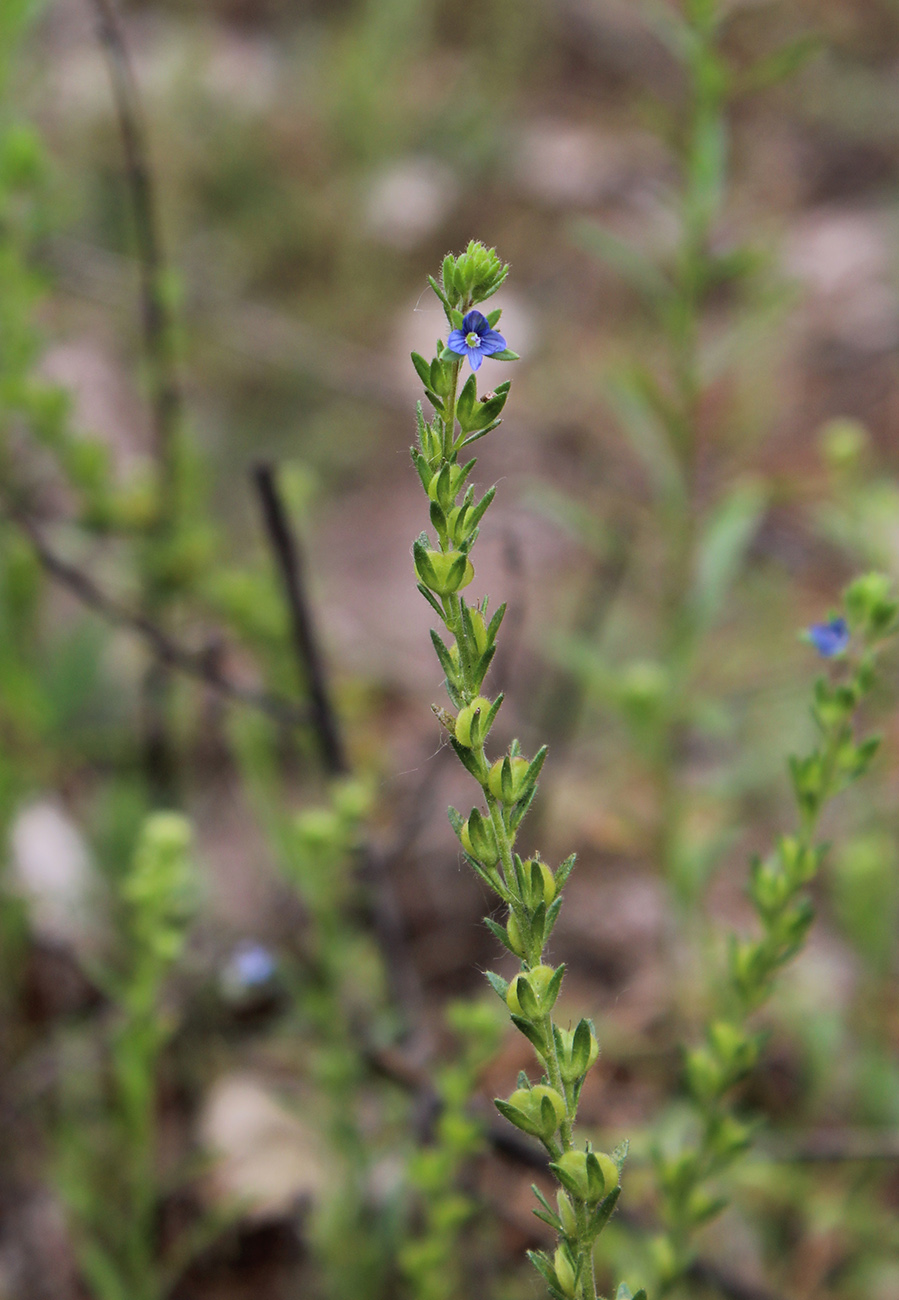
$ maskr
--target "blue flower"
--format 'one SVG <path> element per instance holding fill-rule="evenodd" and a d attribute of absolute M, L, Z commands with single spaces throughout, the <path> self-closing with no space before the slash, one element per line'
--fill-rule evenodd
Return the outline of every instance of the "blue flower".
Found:
<path fill-rule="evenodd" d="M 467 356 L 472 370 L 476 371 L 480 368 L 483 357 L 493 355 L 506 349 L 506 342 L 503 336 L 489 326 L 488 320 L 478 310 L 472 310 L 464 317 L 461 329 L 455 329 L 450 333 L 447 345 L 449 350 L 463 357 Z"/>
<path fill-rule="evenodd" d="M 848 647 L 850 635 L 846 621 L 842 618 L 833 618 L 828 623 L 814 624 L 808 630 L 808 638 L 822 657 L 827 658 L 833 658 L 843 653 Z"/>
<path fill-rule="evenodd" d="M 274 974 L 276 969 L 275 959 L 266 947 L 256 942 L 244 941 L 238 945 L 232 954 L 225 971 L 225 981 L 234 992 L 243 992 L 267 984 Z"/>

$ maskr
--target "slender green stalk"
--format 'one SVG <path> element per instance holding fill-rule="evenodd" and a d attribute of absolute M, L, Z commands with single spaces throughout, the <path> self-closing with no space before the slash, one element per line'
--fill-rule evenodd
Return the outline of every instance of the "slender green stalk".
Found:
<path fill-rule="evenodd" d="M 433 631 L 432 638 L 455 714 L 434 708 L 449 733 L 456 754 L 481 789 L 486 812 L 475 807 L 466 820 L 452 808 L 449 815 L 469 864 L 509 909 L 504 927 L 488 918 L 489 929 L 521 962 L 521 972 L 510 982 L 491 972 L 487 977 L 510 1011 L 514 1025 L 532 1042 L 543 1076 L 535 1085 L 522 1073 L 517 1090 L 495 1103 L 505 1118 L 543 1143 L 560 1186 L 554 1209 L 535 1188 L 541 1207 L 534 1212 L 555 1230 L 559 1242 L 553 1256 L 533 1251 L 530 1256 L 555 1300 L 597 1300 L 593 1255 L 595 1242 L 616 1207 L 626 1146 L 610 1155 L 580 1145 L 574 1133 L 582 1084 L 599 1051 L 592 1023 L 583 1018 L 574 1030 L 562 1030 L 552 1016 L 565 968 L 545 961 L 545 950 L 562 903 L 562 889 L 575 863 L 573 854 L 554 871 L 537 856 L 526 861 L 515 851 L 518 829 L 534 798 L 547 748 L 528 761 L 515 740 L 501 758 L 488 758 L 486 742 L 504 698 L 481 695 L 505 609 L 503 605 L 489 618 L 486 601 L 469 606 L 461 592 L 475 579 L 471 556 L 480 523 L 495 494 L 493 487 L 476 502 L 473 486 L 465 486 L 476 462 L 459 463 L 462 450 L 496 428 L 510 388 L 508 381 L 480 399 L 474 373 L 459 390 L 461 358 L 468 356 L 474 372 L 483 356 L 515 360 L 496 328 L 501 312 L 484 315 L 475 309 L 497 291 L 509 272 L 493 251 L 473 241 L 464 254 L 444 259 L 441 280 L 429 281 L 444 307 L 450 331 L 448 343 L 439 342 L 432 362 L 414 353 L 413 362 L 435 414 L 429 422 L 418 408 L 418 445 L 412 449 L 413 461 L 430 501 L 430 517 L 438 542 L 422 534 L 412 548 L 420 589 L 452 640 L 449 646 Z M 622 1299 L 631 1295 L 623 1283 L 618 1293 Z"/>
<path fill-rule="evenodd" d="M 661 1293 L 666 1294 L 680 1284 L 693 1258 L 695 1231 L 723 1208 L 727 1200 L 710 1191 L 707 1184 L 730 1166 L 751 1141 L 751 1129 L 735 1116 L 732 1089 L 755 1065 L 762 1042 L 751 1017 L 770 998 L 777 974 L 800 951 L 815 915 L 805 889 L 819 872 L 827 847 L 817 841 L 822 814 L 831 799 L 866 771 L 878 748 L 878 738 L 855 739 L 856 713 L 874 685 L 876 657 L 886 640 L 896 632 L 899 605 L 890 596 L 888 578 L 872 573 L 853 582 L 845 593 L 845 617 L 811 630 L 825 656 L 835 658 L 834 678 L 816 682 L 812 712 L 819 732 L 819 743 L 806 755 L 789 761 L 797 812 L 797 831 L 780 839 L 769 858 L 752 863 L 749 893 L 762 930 L 761 938 L 731 937 L 726 997 L 706 1035 L 706 1044 L 687 1053 L 686 1080 L 698 1119 L 698 1139 L 690 1149 L 655 1153 L 667 1233 L 655 1243 Z"/>
<path fill-rule="evenodd" d="M 174 1280 L 161 1255 L 156 1222 L 162 1188 L 157 1165 L 157 1084 L 159 1060 L 172 1028 L 161 1004 L 163 985 L 182 948 L 195 902 L 193 875 L 189 857 L 190 828 L 183 816 L 157 812 L 146 819 L 122 890 L 127 948 L 124 972 L 108 980 L 116 1018 L 109 1046 L 109 1092 L 95 1080 L 98 1091 L 83 1115 L 75 1098 L 63 1098 L 62 1118 L 57 1131 L 57 1176 L 69 1207 L 73 1238 L 83 1274 L 97 1300 L 164 1300 Z"/>

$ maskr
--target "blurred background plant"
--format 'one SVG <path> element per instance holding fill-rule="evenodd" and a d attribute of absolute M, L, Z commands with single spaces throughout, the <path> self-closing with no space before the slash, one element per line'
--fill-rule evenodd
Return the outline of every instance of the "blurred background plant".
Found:
<path fill-rule="evenodd" d="M 96 961 L 122 941 L 124 916 L 93 901 L 119 895 L 144 814 L 164 799 L 190 812 L 206 879 L 188 958 L 176 977 L 178 1023 L 161 1062 L 163 1168 L 206 1146 L 185 1190 L 163 1195 L 163 1228 L 241 1209 L 172 1294 L 274 1296 L 437 1285 L 396 1271 L 407 1231 L 451 1254 L 438 1206 L 460 1188 L 484 1211 L 459 1229 L 480 1285 L 499 1299 L 529 1285 L 518 1261 L 550 1240 L 529 1213 L 535 1154 L 487 1118 L 488 1155 L 444 1162 L 448 1181 L 411 1216 L 406 1158 L 432 1124 L 445 1001 L 474 992 L 494 953 L 479 887 L 465 876 L 440 808 L 462 798 L 426 711 L 440 691 L 399 537 L 417 530 L 418 480 L 398 473 L 411 439 L 408 352 L 430 350 L 443 322 L 422 297 L 425 271 L 477 232 L 514 262 L 515 290 L 497 298 L 521 362 L 516 409 L 478 470 L 505 480 L 478 574 L 509 597 L 503 725 L 527 747 L 552 736 L 553 761 L 532 818 L 545 857 L 578 849 L 579 867 L 554 937 L 572 1013 L 593 1015 L 604 1050 L 580 1107 L 602 1150 L 630 1136 L 629 1211 L 606 1230 L 616 1272 L 637 1278 L 658 1219 L 648 1135 L 687 1101 L 677 1043 L 696 1041 L 715 994 L 703 972 L 714 932 L 750 925 L 745 863 L 789 822 L 783 758 L 812 744 L 807 702 L 814 658 L 795 630 L 823 618 L 854 571 L 896 568 L 895 354 L 899 339 L 893 196 L 899 166 L 893 70 L 899 19 L 887 0 L 633 6 L 620 0 L 308 1 L 138 0 L 110 9 L 85 0 L 0 5 L 3 99 L 0 159 L 0 822 L 4 829 L 0 1003 L 0 1296 L 77 1296 L 72 1233 L 62 1225 L 42 1123 L 52 1082 L 48 1043 L 82 1035 L 87 1091 L 115 1012 Z M 896 1014 L 895 727 L 870 775 L 826 816 L 834 851 L 812 889 L 819 923 L 765 1012 L 769 1040 L 736 1101 L 767 1129 L 732 1177 L 732 1207 L 697 1236 L 690 1294 L 890 1300 L 899 1288 L 895 1233 Z M 150 165 L 161 259 L 152 287 L 165 316 L 166 373 L 182 393 L 167 536 L 151 527 L 160 503 L 152 421 L 163 390 L 147 347 L 134 204 L 101 9 L 123 37 Z M 470 1079 L 487 1100 L 528 1062 L 509 1042 Z M 341 852 L 318 850 L 327 901 L 295 818 L 338 826 Z M 344 1259 L 327 1211 L 359 1175 L 346 1209 L 365 1248 Z M 322 684 L 342 729 L 338 771 L 313 702 Z M 373 803 L 350 827 L 335 803 L 353 773 Z M 293 574 L 260 483 L 266 465 L 293 543 Z M 324 933 L 359 966 L 352 988 L 321 954 Z M 343 1049 L 361 997 L 373 1034 Z M 337 1098 L 352 1094 L 354 1136 L 336 1134 Z M 147 709 L 147 668 L 163 661 L 161 706 Z M 869 711 L 890 718 L 892 658 Z M 317 678 L 298 634 L 298 604 L 324 670 Z M 168 760 L 152 772 L 154 717 Z"/>

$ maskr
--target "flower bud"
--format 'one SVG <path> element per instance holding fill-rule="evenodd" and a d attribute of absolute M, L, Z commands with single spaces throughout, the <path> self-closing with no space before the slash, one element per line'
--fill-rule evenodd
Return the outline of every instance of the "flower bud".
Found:
<path fill-rule="evenodd" d="M 477 809 L 473 809 L 469 819 L 461 826 L 460 839 L 464 850 L 472 857 L 488 868 L 494 867 L 499 860 L 499 851 L 493 826 Z"/>
<path fill-rule="evenodd" d="M 557 997 L 560 981 L 557 977 L 557 970 L 547 965 L 539 965 L 529 972 L 523 972 L 515 976 L 508 986 L 506 1001 L 509 1008 L 514 1014 L 533 1020 L 540 1018 L 551 1010 Z"/>
<path fill-rule="evenodd" d="M 465 252 L 454 258 L 450 254 L 444 260 L 442 278 L 444 293 L 452 307 L 464 302 L 476 303 L 484 300 L 496 292 L 508 273 L 508 266 L 503 264 L 493 248 L 489 249 L 478 241 L 471 241 Z"/>
<path fill-rule="evenodd" d="M 453 594 L 470 584 L 474 576 L 474 570 L 470 560 L 459 551 L 442 552 L 417 547 L 415 553 L 415 567 L 419 578 L 425 586 L 442 596 Z"/>
<path fill-rule="evenodd" d="M 897 604 L 891 597 L 891 579 L 883 573 L 868 573 L 855 579 L 844 592 L 844 599 L 851 628 L 860 630 L 867 635 L 882 635 L 896 622 Z"/>
<path fill-rule="evenodd" d="M 488 777 L 488 786 L 493 796 L 508 806 L 515 805 L 525 792 L 525 778 L 530 765 L 526 758 L 507 755 L 493 764 Z"/>
<path fill-rule="evenodd" d="M 483 696 L 479 696 L 475 700 L 460 711 L 455 724 L 455 737 L 458 742 L 467 748 L 471 748 L 485 739 L 485 734 L 482 728 L 492 702 Z"/>

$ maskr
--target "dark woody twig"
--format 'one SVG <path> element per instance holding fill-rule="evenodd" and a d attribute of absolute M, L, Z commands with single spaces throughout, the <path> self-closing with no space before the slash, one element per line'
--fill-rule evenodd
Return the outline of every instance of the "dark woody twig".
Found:
<path fill-rule="evenodd" d="M 153 453 L 160 475 L 159 509 L 164 514 L 173 510 L 176 467 L 175 439 L 182 412 L 182 398 L 176 375 L 172 318 L 163 283 L 165 271 L 154 181 L 140 99 L 114 0 L 91 0 L 97 19 L 98 36 L 106 56 L 124 154 L 126 180 L 130 195 L 140 273 L 142 333 L 149 372 L 153 426 Z"/>
<path fill-rule="evenodd" d="M 178 485 L 178 458 L 177 437 L 182 418 L 182 398 L 176 374 L 173 322 L 164 284 L 165 272 L 154 182 L 140 98 L 114 0 L 90 0 L 97 17 L 97 34 L 106 56 L 124 155 L 126 184 L 130 195 L 140 276 L 141 322 L 150 398 L 153 460 L 157 477 L 153 531 L 162 542 L 170 534 L 177 517 Z M 169 804 L 176 795 L 176 764 L 168 724 L 169 679 L 162 659 L 158 656 L 145 675 L 142 703 L 142 722 L 147 778 L 159 801 Z M 165 593 L 150 575 L 145 582 L 143 600 L 146 615 L 154 624 L 162 620 L 168 600 Z"/>
<path fill-rule="evenodd" d="M 309 697 L 310 722 L 315 730 L 325 770 L 332 776 L 344 775 L 350 770 L 338 718 L 329 694 L 323 656 L 316 634 L 311 605 L 305 585 L 300 543 L 291 527 L 278 486 L 275 466 L 262 462 L 254 468 L 253 477 L 260 501 L 266 532 L 281 577 L 290 616 L 295 653 Z M 408 816 L 400 819 L 401 831 L 394 845 L 380 853 L 370 844 L 363 850 L 360 874 L 371 887 L 371 919 L 385 963 L 393 996 L 417 1039 L 421 1039 L 423 1000 L 421 983 L 410 954 L 402 914 L 391 877 L 391 865 L 404 856 L 420 830 L 419 815 L 427 803 L 424 793 L 433 784 L 435 764 L 430 764 L 420 796 L 413 801 Z M 426 1052 L 427 1035 L 418 1044 Z"/>
<path fill-rule="evenodd" d="M 159 663 L 197 679 L 227 698 L 264 713 L 282 726 L 289 727 L 308 726 L 309 710 L 273 694 L 242 685 L 226 675 L 217 665 L 217 658 L 185 648 L 169 636 L 145 615 L 128 609 L 106 594 L 88 574 L 57 554 L 45 540 L 40 530 L 29 517 L 17 511 L 9 514 L 10 519 L 27 535 L 43 568 L 47 573 L 108 622 L 134 632 L 149 646 Z"/>
<path fill-rule="evenodd" d="M 310 720 L 315 731 L 325 768 L 330 776 L 346 775 L 349 769 L 337 718 L 328 689 L 323 657 L 320 651 L 306 588 L 299 542 L 290 525 L 287 512 L 278 489 L 275 466 L 260 462 L 253 471 L 253 478 L 259 497 L 267 536 L 280 573 L 289 614 L 295 653 L 309 698 Z"/>

